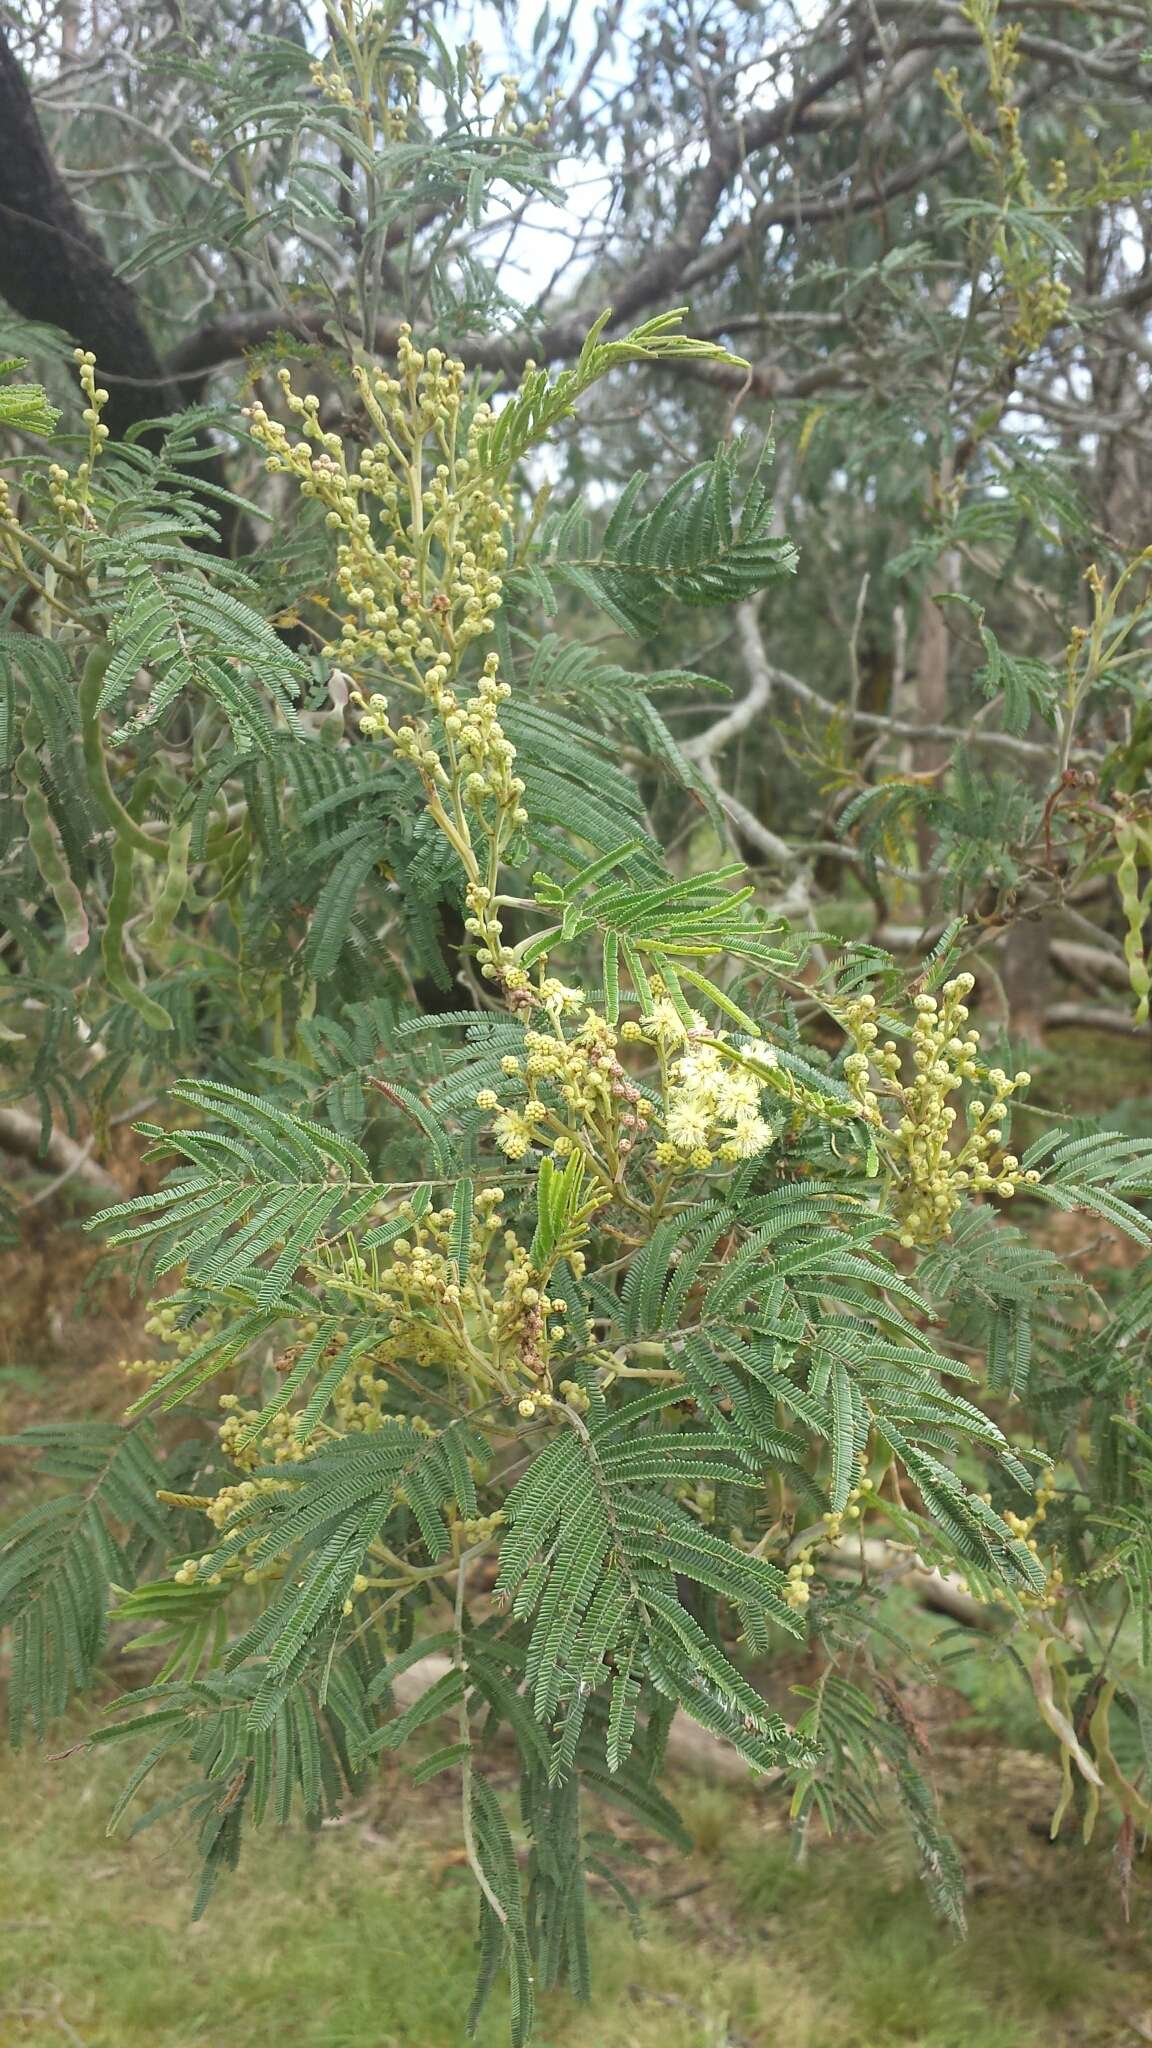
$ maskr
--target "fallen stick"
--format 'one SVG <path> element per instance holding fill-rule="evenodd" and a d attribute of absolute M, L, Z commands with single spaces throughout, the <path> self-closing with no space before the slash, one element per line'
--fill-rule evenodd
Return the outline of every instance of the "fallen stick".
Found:
<path fill-rule="evenodd" d="M 1130 992 L 1130 978 L 1127 963 L 1121 952 L 1114 953 L 1103 947 L 1065 938 L 1054 938 L 1049 949 L 1056 964 L 1095 993 L 1102 982 L 1125 992 Z"/>
<path fill-rule="evenodd" d="M 967 1626 L 986 1632 L 997 1628 L 997 1611 L 983 1604 L 939 1569 L 929 1569 L 914 1553 L 903 1551 L 880 1539 L 864 1538 L 862 1559 L 869 1573 L 905 1584 L 926 1607 L 948 1614 Z M 771 1782 L 781 1773 L 768 1772 L 756 1780 L 739 1754 L 684 1714 L 678 1714 L 671 1724 L 667 1753 L 672 1764 L 742 1784 Z M 410 1706 L 452 1669 L 451 1660 L 442 1654 L 430 1654 L 407 1668 L 393 1682 L 393 1694 L 401 1710 Z M 861 1564 L 861 1540 L 845 1537 L 829 1547 L 829 1561 L 841 1567 Z"/>
<path fill-rule="evenodd" d="M 939 1569 L 927 1567 L 915 1552 L 902 1549 L 882 1539 L 844 1536 L 828 1547 L 838 1566 L 860 1568 L 861 1561 L 869 1574 L 906 1585 L 923 1605 L 951 1616 L 967 1626 L 985 1631 L 996 1630 L 998 1610 L 978 1600 L 952 1577 Z"/>
<path fill-rule="evenodd" d="M 667 1753 L 671 1762 L 681 1767 L 744 1784 L 765 1783 L 779 1776 L 778 1772 L 765 1773 L 756 1778 L 739 1754 L 683 1714 L 678 1714 L 671 1727 Z M 433 1654 L 419 1660 L 397 1676 L 392 1689 L 398 1705 L 403 1709 L 411 1705 L 452 1668 L 450 1659 L 443 1655 Z"/>
<path fill-rule="evenodd" d="M 124 1191 L 107 1170 L 91 1159 L 85 1149 L 64 1133 L 54 1130 L 50 1132 L 46 1145 L 42 1145 L 42 1127 L 39 1119 L 27 1112 L 8 1106 L 0 1106 L 0 1149 L 23 1159 L 41 1170 L 57 1175 L 60 1181 L 73 1180 L 107 1200 L 118 1200 Z"/>
<path fill-rule="evenodd" d="M 1131 1011 L 1100 1005 L 1063 1001 L 1049 1005 L 1045 1010 L 1044 1021 L 1048 1028 L 1070 1027 L 1118 1033 L 1130 1037 L 1147 1036 L 1147 1027 L 1136 1022 Z"/>
<path fill-rule="evenodd" d="M 964 1624 L 987 1631 L 996 1628 L 996 1611 L 977 1599 L 953 1575 L 928 1567 L 915 1551 L 880 1538 L 864 1538 L 858 1535 L 843 1535 L 824 1549 L 825 1566 L 839 1573 L 865 1574 L 890 1581 L 898 1579 L 927 1607 L 953 1616 Z M 789 1563 L 803 1553 L 815 1538 L 824 1544 L 824 1524 L 816 1523 L 794 1535 L 786 1556 Z"/>

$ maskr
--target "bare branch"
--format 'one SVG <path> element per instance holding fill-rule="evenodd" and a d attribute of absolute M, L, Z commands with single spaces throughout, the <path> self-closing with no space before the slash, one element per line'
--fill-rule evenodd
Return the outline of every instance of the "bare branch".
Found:
<path fill-rule="evenodd" d="M 1105 49 L 1080 47 L 1026 30 L 1019 34 L 1017 45 L 1020 51 L 1052 65 L 1133 90 L 1145 97 L 1152 92 L 1152 81 L 1138 78 L 1139 53 L 1145 39 L 1138 32 L 1119 38 Z M 979 47 L 979 34 L 960 6 L 941 0 L 934 10 L 925 5 L 925 0 L 880 0 L 879 14 L 916 19 L 907 36 L 907 45 L 915 49 Z"/>
<path fill-rule="evenodd" d="M 0 1106 L 0 1148 L 40 1168 L 49 1170 L 60 1177 L 76 1180 L 84 1187 L 107 1200 L 121 1198 L 123 1191 L 112 1175 L 89 1157 L 86 1149 L 63 1132 L 51 1130 L 46 1144 L 42 1145 L 42 1129 L 39 1117 L 11 1106 Z"/>
<path fill-rule="evenodd" d="M 1072 1002 L 1058 1002 L 1047 1007 L 1044 1020 L 1047 1028 L 1079 1028 L 1104 1031 L 1129 1037 L 1137 1036 L 1148 1039 L 1150 1026 L 1138 1024 L 1131 1013 L 1101 1005 L 1083 1004 Z"/>
<path fill-rule="evenodd" d="M 789 873 L 797 868 L 800 858 L 798 852 L 764 825 L 749 808 L 719 784 L 714 768 L 709 761 L 703 771 L 715 790 L 717 799 L 723 811 L 749 843 L 755 846 L 772 864 Z"/>
<path fill-rule="evenodd" d="M 849 718 L 853 724 L 897 738 L 952 740 L 997 749 L 1024 758 L 1052 761 L 1053 745 L 1029 740 L 1014 735 L 987 731 L 978 725 L 962 728 L 940 723 L 921 724 L 876 713 L 871 713 L 832 702 L 810 685 L 768 661 L 754 607 L 742 607 L 750 616 L 750 623 L 742 623 L 741 632 L 746 660 L 751 668 L 748 636 L 754 635 L 758 648 L 757 660 L 766 667 L 770 689 L 774 686 L 816 710 L 827 720 L 839 715 Z"/>
<path fill-rule="evenodd" d="M 751 682 L 747 694 L 703 732 L 683 742 L 680 750 L 690 759 L 701 764 L 712 761 L 728 744 L 754 724 L 770 705 L 773 679 L 759 631 L 756 604 L 751 601 L 739 605 L 736 614 L 737 633 Z"/>
<path fill-rule="evenodd" d="M 1051 952 L 1056 964 L 1094 991 L 1103 983 L 1119 989 L 1126 989 L 1130 987 L 1127 965 L 1121 953 L 1112 953 L 1100 945 L 1058 938 L 1051 941 Z"/>

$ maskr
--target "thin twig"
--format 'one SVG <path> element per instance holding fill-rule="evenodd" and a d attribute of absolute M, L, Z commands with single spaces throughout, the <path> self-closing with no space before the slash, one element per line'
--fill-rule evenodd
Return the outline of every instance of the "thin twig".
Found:
<path fill-rule="evenodd" d="M 475 1839 L 472 1815 L 472 1755 L 467 1689 L 466 1684 L 459 1705 L 460 1738 L 464 1749 L 461 1769 L 462 1787 L 462 1832 L 467 1861 L 481 1891 L 502 1927 L 507 1927 L 508 1917 L 481 1864 Z M 477 1553 L 476 1548 L 462 1553 L 459 1561 L 454 1611 L 455 1627 L 455 1665 L 466 1680 L 467 1664 L 464 1648 L 464 1599 L 468 1566 Z"/>

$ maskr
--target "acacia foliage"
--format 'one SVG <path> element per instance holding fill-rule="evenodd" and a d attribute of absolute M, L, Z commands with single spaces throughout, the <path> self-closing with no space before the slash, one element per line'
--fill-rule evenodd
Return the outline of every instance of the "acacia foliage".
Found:
<path fill-rule="evenodd" d="M 249 411 L 189 409 L 146 437 L 108 438 L 99 365 L 80 355 L 84 432 L 26 468 L 4 504 L 12 605 L 1 650 L 11 748 L 4 912 L 13 941 L 12 1017 L 43 1022 L 4 1041 L 14 1087 L 50 1120 L 163 1085 L 163 1109 L 140 1131 L 166 1175 L 99 1223 L 163 1290 L 142 1392 L 122 1430 L 48 1423 L 22 1440 L 45 1496 L 3 1536 L 0 1609 L 13 1634 L 13 1730 L 40 1729 L 96 1672 L 111 1616 L 142 1628 L 160 1669 L 97 1737 L 140 1746 L 124 1800 L 182 1758 L 205 1859 L 202 1902 L 252 1824 L 333 1811 L 383 1751 L 401 1750 L 418 1781 L 451 1773 L 478 1900 L 482 1995 L 505 1966 L 516 2040 L 529 2036 L 536 1986 L 587 1980 L 587 1878 L 624 1886 L 595 1808 L 620 1803 L 643 1827 L 682 1839 L 659 1780 L 671 1715 L 682 1711 L 791 1788 L 796 1823 L 873 1825 L 894 1788 L 942 1909 L 962 1918 L 961 1875 L 908 1721 L 879 1665 L 892 1643 L 849 1539 L 857 1524 L 964 1581 L 1025 1665 L 1073 1789 L 1128 1836 L 1144 1822 L 1148 1447 L 1139 1425 L 1151 1304 L 1139 1267 L 1108 1296 L 1043 1242 L 1044 1207 L 1093 1211 L 1143 1248 L 1152 1146 L 1137 1133 L 1055 1128 L 1028 1108 L 1020 1061 L 986 1050 L 968 1011 L 980 945 L 961 915 L 912 964 L 782 915 L 737 861 L 669 851 L 672 807 L 722 836 L 733 813 L 704 728 L 682 745 L 657 702 L 711 680 L 665 653 L 735 606 L 745 626 L 810 572 L 780 528 L 763 434 L 722 437 L 672 479 L 639 469 L 610 504 L 535 489 L 560 446 L 575 477 L 587 411 L 626 377 L 751 374 L 728 346 L 690 338 L 676 313 L 585 326 L 566 371 L 531 368 L 503 407 L 481 349 L 447 348 L 461 276 L 474 329 L 500 315 L 497 287 L 450 244 L 428 273 L 422 341 L 376 317 L 395 225 L 461 203 L 481 220 L 488 187 L 542 188 L 545 139 L 508 94 L 462 134 L 470 60 L 407 45 L 381 16 L 336 28 L 304 106 L 286 90 L 303 53 L 259 46 L 245 59 L 238 103 L 265 141 L 318 135 L 366 204 L 355 320 L 252 360 Z M 925 824 L 955 887 L 987 888 L 1019 862 L 1019 807 L 1042 842 L 1054 807 L 962 758 L 952 779 L 863 778 L 840 822 L 876 883 Z M 1002 738 L 1047 715 L 1063 753 L 1140 665 L 1139 562 L 1097 572 L 1092 622 L 1056 681 L 977 622 Z M 1058 316 L 1039 202 L 1003 123 L 991 256 L 999 289 L 979 344 L 1002 369 L 1005 324 L 1041 346 Z M 293 151 L 272 158 L 270 208 L 245 227 L 296 235 L 317 191 Z M 988 534 L 977 488 L 939 500 L 940 525 L 907 548 L 915 566 Z M 803 1642 L 817 1671 L 792 1725 L 764 1702 L 758 1667 Z M 250 494 L 198 480 L 206 425 L 242 442 Z M 269 547 L 241 561 L 209 548 L 222 510 L 275 527 Z M 1002 113 L 1009 51 L 977 12 L 964 16 Z M 1100 859 L 1092 804 L 1069 814 L 1068 867 Z M 447 1660 L 433 1685 L 401 1710 L 395 1681 L 425 1655 Z M 15 429 L 55 431 L 35 386 L 7 398 Z M 513 1742 L 520 1817 L 501 1798 L 498 1735 Z M 1082 1649 L 1082 1615 L 1106 1622 L 1100 1657 Z"/>

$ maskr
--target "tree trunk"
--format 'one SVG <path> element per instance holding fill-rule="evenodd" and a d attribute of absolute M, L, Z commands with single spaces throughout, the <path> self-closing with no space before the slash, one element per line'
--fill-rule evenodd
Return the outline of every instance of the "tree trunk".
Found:
<path fill-rule="evenodd" d="M 0 27 L 0 294 L 22 317 L 59 327 L 96 355 L 98 367 L 108 373 L 111 398 L 103 416 L 113 436 L 120 437 L 136 422 L 176 408 L 181 399 L 165 382 L 162 366 L 140 317 L 133 292 L 114 272 L 100 243 L 89 230 L 56 171 L 24 76 Z"/>
<path fill-rule="evenodd" d="M 959 578 L 959 559 L 951 549 L 940 558 L 924 592 L 913 657 L 917 723 L 929 726 L 947 722 L 950 633 L 944 610 L 935 599 L 956 589 Z M 934 775 L 948 762 L 949 743 L 936 739 L 927 739 L 914 743 L 913 766 L 918 775 Z M 917 829 L 917 856 L 922 871 L 929 867 L 933 849 L 933 836 L 927 823 L 920 819 Z M 926 922 L 932 918 L 937 889 L 931 880 L 921 884 L 921 907 Z"/>
<path fill-rule="evenodd" d="M 1049 931 L 1044 916 L 1023 916 L 1010 925 L 1003 944 L 1000 970 L 1008 1011 L 1012 1036 L 1037 1049 L 1045 1043 L 1046 1013 L 1052 997 L 1052 968 Z"/>

